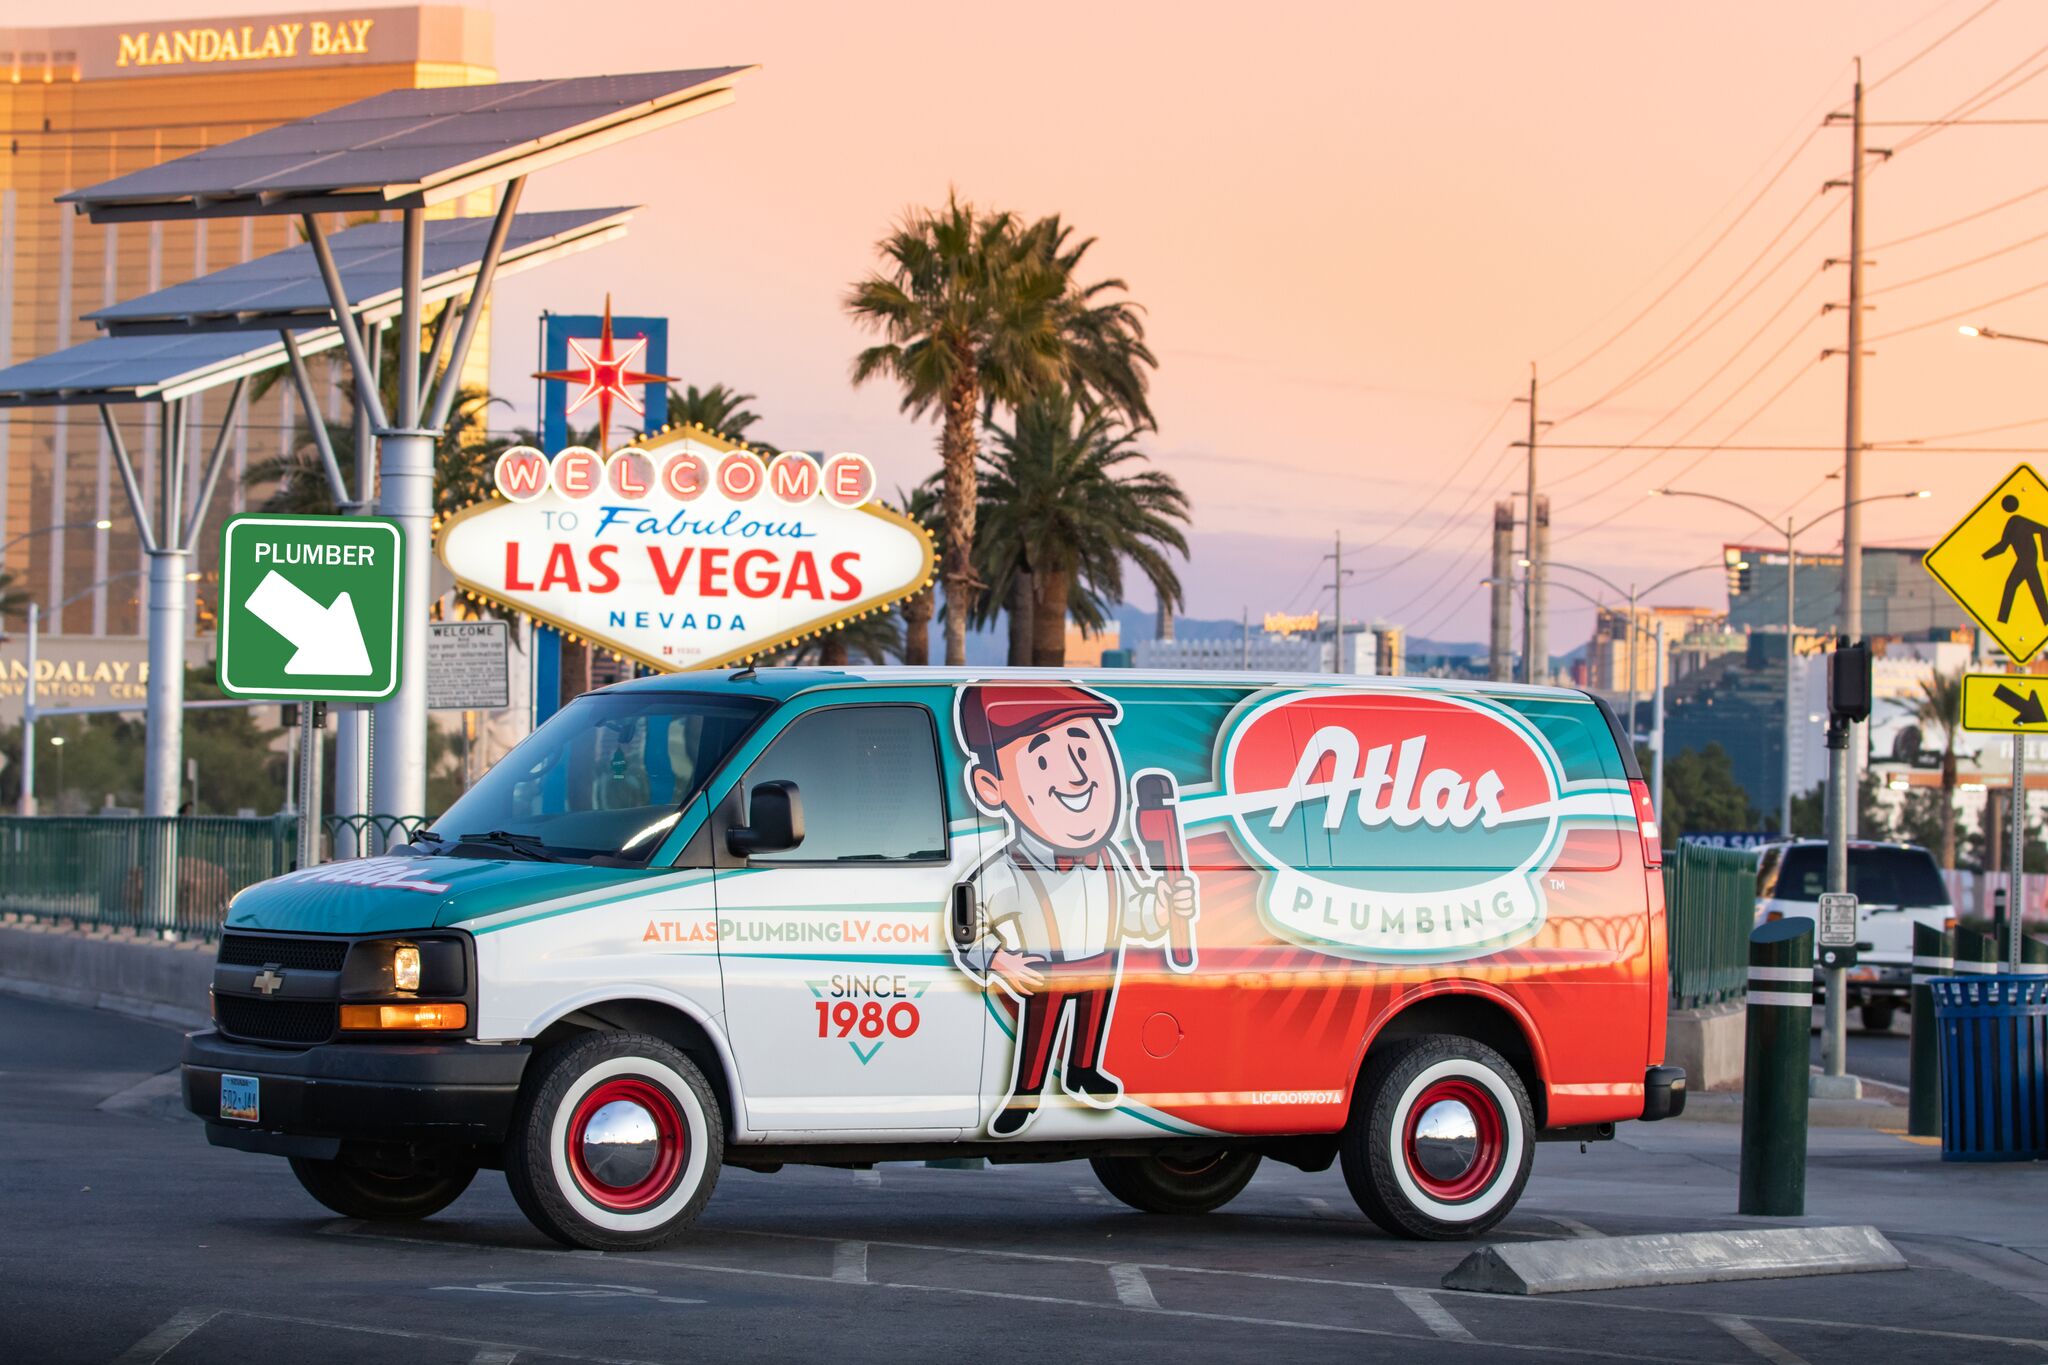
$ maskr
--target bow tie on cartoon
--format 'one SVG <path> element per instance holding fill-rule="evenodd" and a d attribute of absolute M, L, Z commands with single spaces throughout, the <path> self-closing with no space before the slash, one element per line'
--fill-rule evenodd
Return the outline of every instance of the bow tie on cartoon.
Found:
<path fill-rule="evenodd" d="M 1054 860 L 1056 871 L 1064 873 L 1073 869 L 1077 864 L 1091 870 L 1097 870 L 1102 866 L 1103 852 L 1098 848 L 1090 853 L 1080 857 L 1064 854 L 1056 854 Z"/>

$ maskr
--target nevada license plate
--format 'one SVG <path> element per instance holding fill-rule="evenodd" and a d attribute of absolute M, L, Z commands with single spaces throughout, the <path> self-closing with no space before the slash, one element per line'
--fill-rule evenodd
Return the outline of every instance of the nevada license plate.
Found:
<path fill-rule="evenodd" d="M 219 1113 L 221 1118 L 252 1122 L 258 1122 L 260 1115 L 259 1093 L 260 1081 L 255 1077 L 222 1074 L 220 1081 L 220 1094 Z"/>

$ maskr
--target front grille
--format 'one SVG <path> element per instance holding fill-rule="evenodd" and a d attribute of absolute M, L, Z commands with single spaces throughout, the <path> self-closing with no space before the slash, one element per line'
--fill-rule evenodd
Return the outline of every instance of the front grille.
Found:
<path fill-rule="evenodd" d="M 246 997 L 217 995 L 214 1001 L 215 1018 L 222 1030 L 231 1035 L 252 1040 L 309 1044 L 325 1042 L 337 1032 L 338 1008 L 334 1002 L 261 1000 Z"/>
<path fill-rule="evenodd" d="M 220 944 L 218 962 L 224 965 L 251 966 L 273 965 L 289 970 L 340 971 L 349 946 L 348 940 L 303 938 L 234 933 L 223 934 Z"/>

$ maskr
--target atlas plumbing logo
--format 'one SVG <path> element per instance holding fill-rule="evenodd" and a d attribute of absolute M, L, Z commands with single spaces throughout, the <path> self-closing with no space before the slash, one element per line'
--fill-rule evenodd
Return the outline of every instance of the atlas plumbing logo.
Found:
<path fill-rule="evenodd" d="M 1523 717 L 1483 700 L 1407 693 L 1320 691 L 1284 695 L 1250 707 L 1231 726 L 1223 742 L 1220 803 L 1241 840 L 1269 867 L 1261 907 L 1267 921 L 1281 936 L 1334 954 L 1367 960 L 1444 961 L 1476 957 L 1526 940 L 1539 931 L 1546 911 L 1541 877 L 1555 859 L 1563 837 L 1562 768 L 1548 742 Z"/>
<path fill-rule="evenodd" d="M 605 458 L 589 447 L 567 447 L 551 461 L 535 447 L 523 446 L 504 451 L 496 463 L 494 477 L 497 490 L 512 502 L 530 502 L 550 492 L 572 503 L 597 498 L 613 498 L 637 504 L 659 495 L 688 504 L 713 491 L 729 503 L 746 504 L 761 498 L 795 507 L 821 498 L 842 508 L 860 508 L 874 497 L 877 482 L 872 463 L 859 454 L 844 452 L 820 459 L 801 452 L 786 452 L 768 462 L 747 451 L 733 451 L 716 460 L 686 449 L 659 458 L 639 448 L 626 447 Z"/>

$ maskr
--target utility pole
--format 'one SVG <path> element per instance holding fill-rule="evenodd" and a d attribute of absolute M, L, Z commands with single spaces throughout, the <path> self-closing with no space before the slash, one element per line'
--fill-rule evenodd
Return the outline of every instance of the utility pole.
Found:
<path fill-rule="evenodd" d="M 1242 608 L 1242 653 L 1241 666 L 1246 669 L 1250 668 L 1251 650 L 1251 639 L 1249 627 L 1249 610 L 1247 605 Z"/>
<path fill-rule="evenodd" d="M 1514 559 L 1513 546 L 1515 517 L 1512 499 L 1498 501 L 1495 506 L 1490 580 L 1489 678 L 1494 681 L 1512 681 Z"/>
<path fill-rule="evenodd" d="M 1547 494 L 1534 498 L 1533 533 L 1535 551 L 1532 557 L 1530 588 L 1532 624 L 1531 653 L 1535 661 L 1532 682 L 1549 683 L 1549 665 L 1547 623 L 1547 581 L 1549 565 L 1550 504 Z"/>
<path fill-rule="evenodd" d="M 1331 586 L 1334 594 L 1333 613 L 1335 618 L 1333 672 L 1340 673 L 1346 672 L 1344 656 L 1344 622 L 1342 604 L 1342 583 L 1347 572 L 1342 565 L 1342 538 L 1340 529 L 1335 535 L 1334 553 L 1323 557 L 1333 563 L 1333 578 Z"/>
<path fill-rule="evenodd" d="M 1524 598 L 1524 681 L 1534 683 L 1540 680 L 1536 649 L 1541 633 L 1538 623 L 1539 610 L 1536 587 L 1540 573 L 1536 502 L 1538 473 L 1538 384 L 1536 364 L 1532 360 L 1527 400 L 1528 416 L 1526 444 L 1526 497 L 1524 505 L 1526 516 Z"/>

